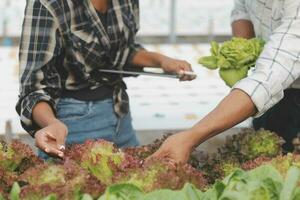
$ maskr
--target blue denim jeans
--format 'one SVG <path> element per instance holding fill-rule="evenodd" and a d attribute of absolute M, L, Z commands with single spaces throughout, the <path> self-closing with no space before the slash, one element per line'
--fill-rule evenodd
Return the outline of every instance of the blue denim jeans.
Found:
<path fill-rule="evenodd" d="M 69 98 L 64 98 L 60 99 L 57 105 L 57 116 L 61 121 L 65 123 L 68 128 L 68 134 L 66 142 L 67 145 L 74 144 L 83 143 L 87 140 L 92 139 L 103 139 L 115 143 L 119 148 L 139 146 L 139 143 L 134 130 L 132 126 L 132 119 L 130 113 L 123 118 L 119 118 L 115 115 L 113 107 L 113 99 L 108 99 L 101 101 L 81 101 Z M 46 154 L 39 150 L 39 157 L 46 159 L 49 157 Z"/>

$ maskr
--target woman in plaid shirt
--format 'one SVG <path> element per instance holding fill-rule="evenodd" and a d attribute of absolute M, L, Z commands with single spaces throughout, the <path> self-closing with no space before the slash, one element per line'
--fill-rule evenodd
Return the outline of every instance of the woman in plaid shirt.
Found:
<path fill-rule="evenodd" d="M 252 116 L 260 118 L 254 120 L 254 125 L 256 129 L 261 127 L 278 132 L 287 140 L 287 144 L 284 146 L 285 150 L 292 151 L 292 138 L 296 137 L 300 130 L 300 20 L 300 0 L 235 0 L 235 7 L 232 13 L 232 26 L 234 36 L 248 38 L 259 37 L 267 42 L 264 49 L 257 62 L 255 70 L 250 76 L 242 80 L 236 84 L 231 92 L 215 109 L 191 129 L 175 135 L 168 139 L 154 156 L 163 157 L 168 157 L 178 162 L 187 162 L 192 149 L 214 136 Z"/>
<path fill-rule="evenodd" d="M 63 151 L 65 143 L 81 143 L 88 139 L 105 139 L 116 143 L 119 147 L 136 146 L 138 142 L 134 131 L 132 127 L 126 86 L 121 76 L 101 73 L 98 69 L 133 70 L 139 71 L 144 67 L 160 67 L 165 71 L 180 74 L 182 70 L 187 71 L 192 71 L 190 64 L 184 61 L 173 59 L 157 53 L 147 51 L 135 42 L 135 37 L 139 27 L 139 0 L 27 0 L 20 50 L 20 67 L 23 72 L 21 78 L 20 97 L 16 108 L 21 118 L 22 126 L 36 139 L 36 144 L 40 149 L 40 157 L 47 157 L 42 151 L 52 155 L 63 157 Z M 191 80 L 191 77 L 182 76 L 181 80 Z"/>

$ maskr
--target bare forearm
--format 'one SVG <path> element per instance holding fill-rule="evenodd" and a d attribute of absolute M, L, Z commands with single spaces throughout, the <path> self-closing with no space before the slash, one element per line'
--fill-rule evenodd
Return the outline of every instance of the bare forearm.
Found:
<path fill-rule="evenodd" d="M 57 120 L 51 107 L 48 103 L 44 102 L 40 102 L 34 107 L 33 112 L 33 119 L 37 125 L 38 125 L 42 128 L 43 128 L 57 121 Z"/>
<path fill-rule="evenodd" d="M 254 115 L 257 111 L 255 106 L 251 99 L 247 94 L 240 90 L 233 90 L 216 108 L 196 125 L 189 131 L 192 133 L 192 139 L 194 143 L 194 147 L 199 145 L 208 139 L 232 127 L 250 117 Z"/>
<path fill-rule="evenodd" d="M 239 20 L 232 23 L 232 28 L 233 36 L 235 37 L 239 37 L 243 38 L 250 39 L 255 37 L 255 33 L 253 25 L 251 21 L 245 20 Z"/>
<path fill-rule="evenodd" d="M 48 103 L 44 102 L 40 102 L 34 107 L 33 112 L 33 120 L 39 125 L 41 129 L 36 132 L 35 137 L 35 142 L 37 147 L 48 154 L 62 158 L 64 157 L 65 142 L 68 134 L 68 127 L 56 118 L 53 111 L 51 107 Z"/>
<path fill-rule="evenodd" d="M 137 66 L 148 67 L 160 67 L 164 59 L 169 58 L 169 57 L 163 55 L 158 53 L 142 50 L 138 52 L 137 52 L 134 57 L 132 61 L 133 64 Z"/>

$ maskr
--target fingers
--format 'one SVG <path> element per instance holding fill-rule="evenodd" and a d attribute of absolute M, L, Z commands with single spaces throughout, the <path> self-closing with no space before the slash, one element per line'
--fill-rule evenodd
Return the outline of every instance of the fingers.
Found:
<path fill-rule="evenodd" d="M 65 150 L 66 150 L 65 144 L 66 136 L 62 134 L 60 134 L 56 137 L 50 133 L 46 133 L 48 136 L 50 138 L 55 141 L 56 141 L 56 149 L 62 152 Z M 64 156 L 59 156 L 62 157 Z"/>
<path fill-rule="evenodd" d="M 59 148 L 57 148 L 56 141 L 54 135 L 48 132 L 37 132 L 36 135 L 36 146 L 40 149 L 48 154 L 57 156 L 63 158 L 64 156 L 64 155 L 63 151 L 59 150 Z"/>
<path fill-rule="evenodd" d="M 44 151 L 48 154 L 60 157 L 61 158 L 65 157 L 64 156 L 64 152 L 55 148 L 51 146 L 47 146 L 49 147 L 46 147 Z"/>
<path fill-rule="evenodd" d="M 50 132 L 46 132 L 46 136 L 49 138 L 46 138 L 46 142 L 47 141 L 50 139 L 54 141 L 56 141 L 57 145 L 56 146 L 57 150 L 62 151 L 62 153 L 65 149 L 65 138 L 67 138 L 63 135 L 60 135 L 56 137 L 52 134 Z"/>
<path fill-rule="evenodd" d="M 66 136 L 68 135 L 64 134 L 66 135 L 61 134 L 63 135 L 59 135 L 57 138 L 57 145 L 58 149 L 62 151 L 65 150 L 65 146 Z"/>
<path fill-rule="evenodd" d="M 164 150 L 160 150 L 160 149 L 152 155 L 146 159 L 146 162 L 150 160 L 159 159 L 163 159 L 167 161 L 168 161 L 171 166 L 175 167 L 175 164 L 178 163 L 176 159 L 175 159 L 165 151 Z"/>
<path fill-rule="evenodd" d="M 187 72 L 193 72 L 191 65 L 188 62 L 184 61 L 183 61 L 178 68 L 180 69 L 178 73 L 180 77 L 180 81 L 190 81 L 195 79 L 197 77 L 194 74 L 190 73 Z"/>
<path fill-rule="evenodd" d="M 188 73 L 193 71 L 190 63 L 187 62 L 182 60 L 172 59 L 167 59 L 167 61 L 163 63 L 161 67 L 162 67 L 165 72 L 169 72 L 176 73 L 179 77 L 181 82 L 182 81 L 190 81 L 195 79 L 197 77 L 193 74 Z"/>
<path fill-rule="evenodd" d="M 170 154 L 169 156 L 169 152 L 170 151 L 166 150 L 167 149 L 163 146 L 159 149 L 153 154 L 146 159 L 146 162 L 153 159 L 158 159 L 156 158 L 160 159 L 162 158 L 165 159 L 171 159 Z"/>
<path fill-rule="evenodd" d="M 153 159 L 158 158 L 163 158 L 164 156 L 163 155 L 163 151 L 160 149 L 158 150 L 153 154 L 146 159 L 146 162 Z"/>
<path fill-rule="evenodd" d="M 56 138 L 52 133 L 48 132 L 43 132 L 42 135 L 46 137 L 46 139 L 56 140 Z"/>
<path fill-rule="evenodd" d="M 161 150 L 160 149 L 154 153 L 151 157 L 154 158 L 159 158 L 163 157 L 163 154 Z"/>
<path fill-rule="evenodd" d="M 181 70 L 179 73 L 180 82 L 181 81 L 190 81 L 194 80 L 197 76 L 194 72 L 185 71 Z"/>

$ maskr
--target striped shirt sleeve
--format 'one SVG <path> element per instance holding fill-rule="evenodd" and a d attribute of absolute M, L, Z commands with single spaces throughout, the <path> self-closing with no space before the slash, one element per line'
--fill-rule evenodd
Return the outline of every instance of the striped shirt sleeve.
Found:
<path fill-rule="evenodd" d="M 256 64 L 256 68 L 253 74 L 237 83 L 234 87 L 236 89 L 240 89 L 246 92 L 252 99 L 258 110 L 257 117 L 259 117 L 276 104 L 284 97 L 284 90 L 290 87 L 293 82 L 300 76 L 300 21 L 300 0 L 286 0 L 284 3 L 282 23 L 278 28 L 274 30 L 261 55 Z"/>
<path fill-rule="evenodd" d="M 231 14 L 231 20 L 232 22 L 240 20 L 250 20 L 250 16 L 246 8 L 246 0 L 235 0 L 234 7 Z"/>

